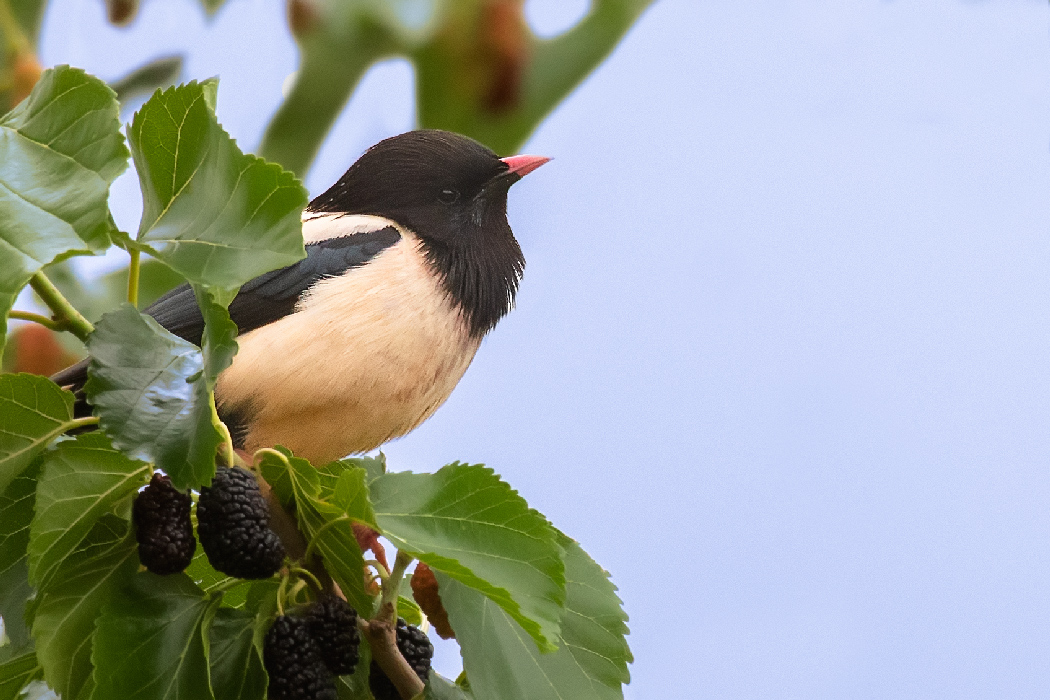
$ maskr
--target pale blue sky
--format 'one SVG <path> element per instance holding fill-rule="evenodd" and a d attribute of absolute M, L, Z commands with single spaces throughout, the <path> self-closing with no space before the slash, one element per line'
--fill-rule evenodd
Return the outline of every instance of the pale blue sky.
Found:
<path fill-rule="evenodd" d="M 513 190 L 510 217 L 529 261 L 517 310 L 489 337 L 461 385 L 432 421 L 386 450 L 394 469 L 430 470 L 454 459 L 488 463 L 612 572 L 630 615 L 635 662 L 627 698 L 1046 698 L 1050 677 L 1050 67 L 1047 3 L 1034 0 L 715 2 L 661 0 L 646 14 L 615 55 L 539 128 L 525 150 L 556 158 Z M 145 2 L 141 18 L 126 31 L 105 27 L 100 3 L 54 1 L 42 48 L 45 62 L 71 62 L 109 79 L 161 52 L 187 51 L 186 79 L 220 75 L 219 118 L 244 147 L 254 147 L 296 59 L 276 1 L 232 0 L 209 27 L 193 2 Z M 366 146 L 413 125 L 411 67 L 395 62 L 375 68 L 335 129 L 307 183 L 314 195 L 331 183 Z M 535 20 L 553 32 L 585 3 L 532 2 Z M 137 226 L 137 188 L 132 175 L 116 187 L 117 218 L 126 229 Z M 453 651 L 443 647 L 437 666 L 447 674 L 459 670 Z"/>

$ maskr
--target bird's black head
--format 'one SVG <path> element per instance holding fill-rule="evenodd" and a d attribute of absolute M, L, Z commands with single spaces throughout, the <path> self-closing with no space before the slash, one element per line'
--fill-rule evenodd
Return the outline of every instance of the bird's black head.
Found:
<path fill-rule="evenodd" d="M 459 134 L 436 130 L 418 130 L 389 138 L 368 149 L 332 187 L 311 202 L 309 211 L 383 216 L 414 232 L 421 240 L 426 256 L 452 300 L 461 307 L 473 335 L 480 336 L 489 330 L 510 310 L 524 266 L 524 258 L 507 221 L 507 192 L 511 185 L 547 159 L 527 155 L 502 159 L 486 147 Z"/>

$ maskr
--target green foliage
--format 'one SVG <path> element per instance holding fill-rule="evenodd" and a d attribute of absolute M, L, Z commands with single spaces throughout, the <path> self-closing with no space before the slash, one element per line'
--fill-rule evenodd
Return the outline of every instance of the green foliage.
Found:
<path fill-rule="evenodd" d="M 112 597 L 98 617 L 93 642 L 92 660 L 96 695 L 103 698 L 148 699 L 194 698 L 201 700 L 214 697 L 210 683 L 208 631 L 221 597 L 204 593 L 186 575 L 159 576 L 146 571 L 135 575 L 120 597 Z"/>
<path fill-rule="evenodd" d="M 445 466 L 435 474 L 390 473 L 371 482 L 370 488 L 378 522 L 384 535 L 400 549 L 491 599 L 527 630 L 541 649 L 551 652 L 556 646 L 565 587 L 564 569 L 555 532 L 541 515 L 529 509 L 525 501 L 490 470 L 479 465 L 455 464 Z"/>
<path fill-rule="evenodd" d="M 480 697 L 507 700 L 566 697 L 588 700 L 611 700 L 622 697 L 621 684 L 630 681 L 626 666 L 633 659 L 623 637 L 627 632 L 625 616 L 606 573 L 574 542 L 563 537 L 567 584 L 567 596 L 561 619 L 562 646 L 556 653 L 542 654 L 530 643 L 527 634 L 512 617 L 475 591 L 440 573 L 436 573 L 443 601 L 462 649 L 464 668 L 472 688 Z"/>
<path fill-rule="evenodd" d="M 119 129 L 119 107 L 114 94 L 104 83 L 78 69 L 62 66 L 45 72 L 30 96 L 0 120 L 0 201 L 0 257 L 5 261 L 0 271 L 0 313 L 5 319 L 20 291 L 41 268 L 50 263 L 76 254 L 96 254 L 110 246 L 113 228 L 107 202 L 111 182 L 127 168 L 128 152 Z M 0 326 L 0 348 L 5 330 Z"/>
<path fill-rule="evenodd" d="M 90 353 L 89 378 L 85 391 L 99 415 L 100 423 L 118 447 L 134 458 L 152 462 L 167 473 L 178 488 L 207 484 L 214 474 L 214 454 L 223 437 L 212 423 L 213 404 L 210 392 L 216 375 L 208 376 L 200 348 L 173 335 L 128 303 L 102 317 L 88 343 Z"/>
<path fill-rule="evenodd" d="M 113 510 L 117 503 L 135 492 L 147 483 L 150 470 L 149 464 L 129 459 L 113 449 L 108 438 L 99 432 L 79 436 L 74 440 L 62 442 L 53 450 L 45 454 L 36 490 L 35 514 L 30 528 L 29 555 L 29 580 L 36 587 L 46 586 L 56 571 L 104 514 Z"/>
<path fill-rule="evenodd" d="M 44 378 L 28 374 L 0 375 L 0 489 L 5 488 L 52 440 L 71 428 L 75 424 L 73 418 L 73 395 Z"/>
<path fill-rule="evenodd" d="M 282 571 L 270 581 L 242 582 L 217 572 L 200 550 L 185 573 L 162 577 L 140 570 L 130 513 L 133 498 L 155 469 L 164 470 L 179 489 L 197 489 L 209 483 L 217 465 L 239 462 L 215 409 L 214 384 L 236 354 L 236 329 L 226 309 L 242 283 L 304 256 L 299 219 L 307 195 L 292 173 L 239 150 L 214 116 L 217 82 L 193 83 L 157 92 L 133 118 L 127 136 L 143 193 L 143 218 L 134 236 L 115 230 L 107 203 L 109 185 L 128 163 L 114 92 L 80 70 L 62 67 L 47 72 L 29 97 L 0 121 L 0 295 L 0 311 L 5 321 L 13 299 L 30 282 L 55 314 L 47 323 L 77 332 L 89 352 L 86 396 L 94 416 L 74 417 L 74 396 L 41 376 L 0 375 L 0 609 L 7 641 L 0 649 L 0 699 L 50 687 L 65 698 L 264 698 L 267 680 L 260 653 L 265 633 L 278 610 L 297 612 L 333 581 L 364 619 L 372 618 L 388 601 L 410 622 L 424 621 L 400 574 L 413 557 L 433 568 L 462 652 L 466 678 L 454 684 L 432 673 L 425 698 L 619 698 L 628 679 L 625 616 L 604 571 L 493 472 L 482 465 L 450 464 L 431 474 L 389 472 L 383 455 L 312 465 L 281 448 L 260 451 L 253 458 L 297 540 Z M 469 35 L 481 3 L 444 4 L 433 25 L 416 33 L 401 31 L 383 2 L 318 3 L 321 13 L 342 12 L 343 25 L 301 27 L 305 67 L 295 90 L 343 81 L 303 126 L 322 136 L 360 72 L 385 51 L 409 52 L 420 71 L 422 93 L 464 71 L 469 57 L 448 54 L 448 36 Z M 544 67 L 561 38 L 544 43 L 524 34 L 528 57 L 521 67 L 520 103 L 494 117 L 481 92 L 428 98 L 424 119 L 459 119 L 474 136 L 495 128 L 508 142 L 521 139 L 622 33 L 647 2 L 599 0 L 589 18 L 567 35 L 592 44 L 579 61 Z M 79 283 L 61 263 L 72 255 L 102 252 L 113 244 L 133 252 L 131 272 L 141 273 L 143 297 L 153 297 L 183 278 L 191 284 L 206 324 L 200 348 L 172 335 L 130 303 L 121 303 L 130 273 L 116 273 L 79 312 L 66 298 L 84 299 Z M 338 681 L 343 700 L 366 700 L 370 649 L 364 644 L 357 672 Z M 364 555 L 380 534 L 400 550 L 392 573 Z M 317 58 L 344 51 L 349 37 L 363 42 L 326 77 L 317 69 Z M 600 33 L 587 23 L 612 9 L 620 13 Z M 302 92 L 293 92 L 288 104 L 301 108 Z"/>
<path fill-rule="evenodd" d="M 0 700 L 15 700 L 21 695 L 23 688 L 33 681 L 42 678 L 42 672 L 37 662 L 36 656 L 32 651 L 0 664 Z"/>
<path fill-rule="evenodd" d="M 294 263 L 306 255 L 299 233 L 301 212 L 307 201 L 305 190 L 293 176 L 276 165 L 241 152 L 219 124 L 214 113 L 218 81 L 210 80 L 200 83 L 193 82 L 155 94 L 134 117 L 129 133 L 129 141 L 143 195 L 143 214 L 134 244 L 168 265 L 192 283 L 234 292 L 241 284 L 265 272 Z"/>
<path fill-rule="evenodd" d="M 31 645 L 29 631 L 24 619 L 25 604 L 32 592 L 28 580 L 27 548 L 36 495 L 36 482 L 39 465 L 35 463 L 15 478 L 0 495 L 0 617 L 4 622 L 4 630 L 8 643 L 6 647 L 0 647 L 0 652 L 19 653 Z"/>

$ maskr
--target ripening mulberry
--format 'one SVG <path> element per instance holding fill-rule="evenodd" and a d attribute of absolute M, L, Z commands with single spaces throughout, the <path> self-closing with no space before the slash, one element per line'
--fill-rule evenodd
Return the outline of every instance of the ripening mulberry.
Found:
<path fill-rule="evenodd" d="M 325 665 L 319 647 L 310 634 L 306 619 L 287 616 L 278 616 L 265 636 L 263 652 L 264 666 L 269 677 L 268 696 L 271 700 L 338 700 L 334 677 Z"/>
<path fill-rule="evenodd" d="M 190 515 L 192 501 L 189 495 L 176 490 L 167 476 L 155 471 L 149 485 L 135 497 L 132 510 L 140 561 L 150 572 L 165 575 L 181 572 L 188 566 L 193 557 L 196 546 Z"/>
<path fill-rule="evenodd" d="M 269 527 L 269 514 L 267 505 L 251 472 L 240 468 L 219 467 L 210 487 L 202 487 L 197 506 L 198 534 L 203 548 L 212 566 L 219 571 L 233 577 L 245 579 L 267 579 L 278 571 L 284 559 L 285 551 L 280 539 Z"/>
<path fill-rule="evenodd" d="M 443 639 L 455 639 L 455 634 L 450 624 L 447 612 L 444 607 L 440 597 L 436 578 L 429 566 L 422 562 L 418 562 L 410 582 L 413 593 L 413 597 L 427 617 L 436 633 Z"/>
<path fill-rule="evenodd" d="M 429 674 L 434 648 L 424 632 L 415 626 L 409 625 L 400 617 L 397 621 L 396 634 L 398 648 L 410 666 L 422 682 L 426 683 Z M 369 686 L 375 700 L 402 700 L 394 685 L 373 659 L 369 671 Z"/>
<path fill-rule="evenodd" d="M 335 596 L 327 596 L 312 605 L 306 616 L 310 634 L 319 646 L 323 660 L 330 671 L 337 675 L 352 674 L 359 659 L 359 648 L 360 638 L 357 626 L 357 613 L 346 601 Z"/>

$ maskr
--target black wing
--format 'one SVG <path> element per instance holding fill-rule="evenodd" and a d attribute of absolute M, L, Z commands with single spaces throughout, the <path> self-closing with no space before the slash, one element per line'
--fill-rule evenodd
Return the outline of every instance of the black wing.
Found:
<path fill-rule="evenodd" d="M 382 229 L 329 239 L 306 245 L 307 257 L 294 264 L 262 275 L 243 285 L 229 308 L 231 318 L 237 325 L 240 334 L 269 324 L 291 313 L 302 294 L 321 279 L 339 275 L 350 269 L 364 265 L 381 252 L 400 240 L 400 235 L 394 227 L 387 227 Z M 194 344 L 200 344 L 204 326 L 203 318 L 191 288 L 187 285 L 182 285 L 164 295 L 144 311 L 170 332 Z"/>

